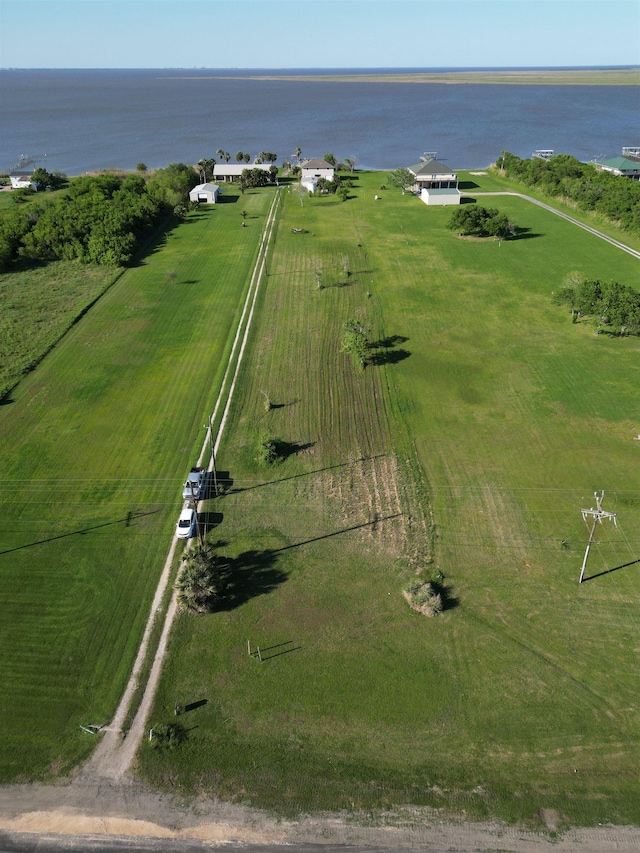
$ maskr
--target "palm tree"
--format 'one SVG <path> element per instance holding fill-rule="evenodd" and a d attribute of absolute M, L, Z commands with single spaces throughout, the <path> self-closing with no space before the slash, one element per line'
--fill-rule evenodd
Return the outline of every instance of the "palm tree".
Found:
<path fill-rule="evenodd" d="M 296 147 L 293 156 L 295 156 L 298 162 L 300 162 L 301 154 L 301 149 L 300 147 Z"/>
<path fill-rule="evenodd" d="M 216 151 L 216 156 L 221 159 L 225 158 L 224 157 L 225 152 L 220 148 L 219 147 Z"/>
<path fill-rule="evenodd" d="M 178 595 L 178 603 L 185 609 L 198 613 L 203 613 L 211 610 L 221 590 L 220 568 L 217 557 L 209 545 L 199 545 L 188 551 L 184 560 L 175 585 Z"/>

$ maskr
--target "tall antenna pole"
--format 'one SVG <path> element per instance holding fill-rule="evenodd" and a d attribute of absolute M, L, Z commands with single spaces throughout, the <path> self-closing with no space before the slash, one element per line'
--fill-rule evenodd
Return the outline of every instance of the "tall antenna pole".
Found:
<path fill-rule="evenodd" d="M 599 495 L 597 491 L 593 493 L 596 500 L 596 508 L 582 509 L 581 513 L 586 524 L 588 517 L 592 517 L 593 521 L 580 573 L 579 583 L 582 583 L 591 545 L 593 541 L 597 523 L 601 524 L 603 518 L 611 519 L 617 527 L 617 520 L 616 513 L 609 512 L 602 510 L 602 502 L 605 495 L 603 490 Z"/>

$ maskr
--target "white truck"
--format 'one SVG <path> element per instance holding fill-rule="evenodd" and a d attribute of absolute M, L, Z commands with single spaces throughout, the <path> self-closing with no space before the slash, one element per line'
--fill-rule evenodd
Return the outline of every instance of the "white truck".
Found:
<path fill-rule="evenodd" d="M 207 472 L 205 467 L 192 467 L 184 485 L 182 495 L 184 500 L 188 500 L 192 499 L 199 500 L 203 497 L 206 477 Z"/>

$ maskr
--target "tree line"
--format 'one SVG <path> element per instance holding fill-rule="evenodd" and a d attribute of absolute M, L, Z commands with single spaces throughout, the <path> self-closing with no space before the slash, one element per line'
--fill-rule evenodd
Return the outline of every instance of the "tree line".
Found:
<path fill-rule="evenodd" d="M 165 168 L 155 171 L 149 178 L 136 173 L 124 177 L 108 174 L 71 179 L 66 193 L 54 199 L 43 199 L 5 211 L 0 218 L 0 270 L 6 270 L 16 259 L 31 261 L 62 259 L 112 266 L 129 264 L 143 241 L 171 212 L 181 215 L 187 212 L 188 194 L 197 181 L 193 167 L 182 164 L 171 164 Z"/>
<path fill-rule="evenodd" d="M 497 163 L 507 176 L 552 197 L 562 197 L 574 203 L 579 210 L 593 211 L 613 221 L 623 229 L 640 235 L 640 183 L 625 177 L 597 169 L 595 165 L 583 163 L 568 154 L 557 154 L 547 161 L 539 158 L 522 159 L 504 150 Z"/>

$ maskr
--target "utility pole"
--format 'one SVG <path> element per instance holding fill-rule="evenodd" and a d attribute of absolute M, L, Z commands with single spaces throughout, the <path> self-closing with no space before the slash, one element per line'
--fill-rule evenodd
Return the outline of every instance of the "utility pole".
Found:
<path fill-rule="evenodd" d="M 211 457 L 212 471 L 214 491 L 214 496 L 217 496 L 218 489 L 217 484 L 217 474 L 216 470 L 215 449 L 213 434 L 213 428 L 212 423 L 211 416 L 209 416 L 209 420 L 208 429 L 210 439 Z"/>
<path fill-rule="evenodd" d="M 193 487 L 193 483 L 190 479 L 189 483 L 191 494 L 191 501 L 193 504 L 196 514 L 196 528 L 200 546 L 203 546 L 203 538 L 201 530 L 200 523 L 197 510 L 197 502 L 194 495 Z"/>
<path fill-rule="evenodd" d="M 599 495 L 597 491 L 593 493 L 596 500 L 596 508 L 582 509 L 581 512 L 584 522 L 588 524 L 587 517 L 591 517 L 593 521 L 580 573 L 579 583 L 583 583 L 584 574 L 597 523 L 601 524 L 603 518 L 613 520 L 615 526 L 617 526 L 617 518 L 616 513 L 609 512 L 602 510 L 602 502 L 605 495 L 603 490 Z"/>

